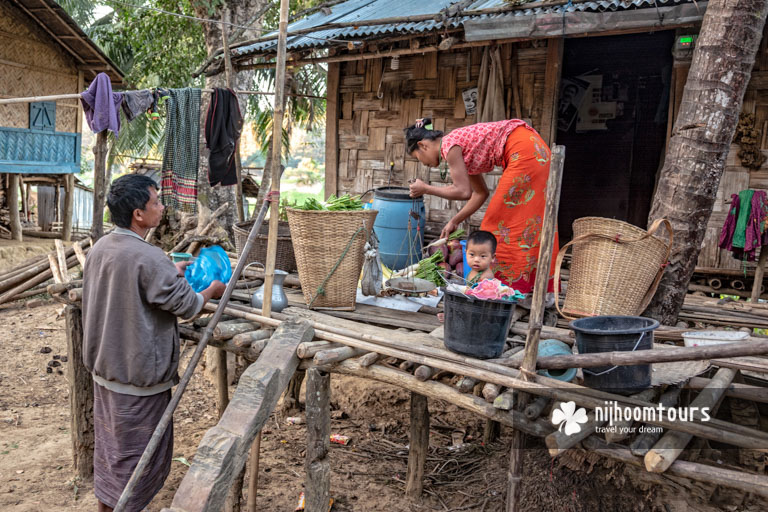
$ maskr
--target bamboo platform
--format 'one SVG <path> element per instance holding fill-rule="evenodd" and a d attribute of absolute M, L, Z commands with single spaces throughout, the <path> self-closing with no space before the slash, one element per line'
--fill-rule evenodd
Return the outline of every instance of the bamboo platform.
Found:
<path fill-rule="evenodd" d="M 428 399 L 449 402 L 489 420 L 543 440 L 552 457 L 584 457 L 588 453 L 661 475 L 662 479 L 686 479 L 768 497 L 768 476 L 752 468 L 681 459 L 685 449 L 695 438 L 752 453 L 768 453 L 768 433 L 753 426 L 718 419 L 677 422 L 656 418 L 648 422 L 656 435 L 604 433 L 605 422 L 596 420 L 592 411 L 580 434 L 568 436 L 558 431 L 549 418 L 552 407 L 569 400 L 590 411 L 614 400 L 620 407 L 656 407 L 658 399 L 671 406 L 708 406 L 716 411 L 724 399 L 748 401 L 756 410 L 768 401 L 768 339 L 754 337 L 739 345 L 689 348 L 667 346 L 678 342 L 682 329 L 663 328 L 657 332 L 655 348 L 643 354 L 650 361 L 708 360 L 712 368 L 704 375 L 690 377 L 676 386 L 664 386 L 628 397 L 603 392 L 572 383 L 563 383 L 536 374 L 529 382 L 521 378 L 522 341 L 514 332 L 528 328 L 520 319 L 512 328 L 505 353 L 499 359 L 487 361 L 470 358 L 445 350 L 433 311 L 410 313 L 362 305 L 354 312 L 319 312 L 306 309 L 299 293 L 288 291 L 290 307 L 269 319 L 248 305 L 248 293 L 235 292 L 209 344 L 253 362 L 271 345 L 274 330 L 288 321 L 306 321 L 313 333 L 295 346 L 299 369 L 308 370 L 307 413 L 308 436 L 307 463 L 307 496 L 327 496 L 331 471 L 327 455 L 329 380 L 333 374 L 349 375 L 398 386 L 411 392 L 411 455 L 409 459 L 406 492 L 411 498 L 420 495 L 429 432 Z M 236 460 L 223 457 L 214 465 L 208 456 L 202 466 L 196 460 L 183 480 L 170 511 L 217 510 L 224 496 L 205 483 L 213 475 L 237 475 L 245 459 L 241 449 Z M 638 352 L 538 358 L 537 368 L 589 367 L 638 362 Z M 81 296 L 77 281 L 49 288 L 61 300 L 75 307 Z M 693 301 L 701 307 L 716 308 L 719 315 L 736 318 L 753 312 L 735 304 L 711 304 L 698 298 Z M 194 344 L 200 339 L 206 316 L 180 326 L 180 334 L 185 343 Z M 569 329 L 545 327 L 542 334 L 574 343 Z M 209 453 L 215 440 L 220 424 L 206 434 L 197 453 Z M 248 400 L 234 398 L 224 412 L 232 419 Z M 534 397 L 523 411 L 514 406 L 520 390 Z M 216 305 L 208 303 L 206 313 L 214 312 Z M 245 392 L 238 387 L 235 397 Z"/>

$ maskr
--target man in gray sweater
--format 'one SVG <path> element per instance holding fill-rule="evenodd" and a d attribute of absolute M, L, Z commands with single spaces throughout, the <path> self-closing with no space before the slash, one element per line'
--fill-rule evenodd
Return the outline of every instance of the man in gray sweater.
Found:
<path fill-rule="evenodd" d="M 99 503 L 99 511 L 111 511 L 116 504 L 170 399 L 172 386 L 178 382 L 179 344 L 177 317 L 190 318 L 199 313 L 207 300 L 222 296 L 226 284 L 216 281 L 200 293 L 195 293 L 184 278 L 184 269 L 188 263 L 174 265 L 161 249 L 144 241 L 146 232 L 160 223 L 164 207 L 159 201 L 156 184 L 151 178 L 132 174 L 120 177 L 112 183 L 107 201 L 115 229 L 98 241 L 88 255 L 84 270 L 83 291 L 84 364 L 92 372 L 94 381 L 94 490 Z M 150 465 L 137 485 L 126 511 L 142 511 L 161 488 L 170 470 L 173 448 L 173 430 L 170 426 Z"/>

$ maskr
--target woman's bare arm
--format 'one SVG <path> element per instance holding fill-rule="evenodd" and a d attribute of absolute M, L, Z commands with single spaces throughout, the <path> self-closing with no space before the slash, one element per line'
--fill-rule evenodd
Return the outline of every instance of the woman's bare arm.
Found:
<path fill-rule="evenodd" d="M 470 183 L 470 178 L 463 159 L 461 146 L 454 146 L 449 150 L 446 160 L 449 166 L 452 184 L 447 186 L 432 186 L 418 179 L 410 188 L 412 197 L 419 197 L 425 194 L 433 195 L 450 200 L 469 200 L 472 195 L 472 187 Z"/>

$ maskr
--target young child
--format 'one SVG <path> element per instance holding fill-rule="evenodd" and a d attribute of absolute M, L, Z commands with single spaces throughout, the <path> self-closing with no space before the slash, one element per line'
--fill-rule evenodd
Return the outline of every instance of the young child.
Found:
<path fill-rule="evenodd" d="M 494 274 L 491 269 L 491 265 L 495 257 L 497 242 L 496 238 L 491 232 L 478 230 L 471 233 L 467 239 L 466 250 L 466 257 L 467 263 L 472 269 L 468 275 L 466 285 L 471 286 L 487 279 L 494 279 Z M 440 322 L 444 322 L 444 313 L 438 313 L 437 316 Z"/>
<path fill-rule="evenodd" d="M 491 265 L 494 259 L 497 245 L 496 237 L 491 232 L 478 230 L 471 233 L 467 239 L 466 250 L 466 257 L 467 263 L 472 269 L 467 278 L 467 285 L 471 286 L 484 280 L 494 278 L 494 274 L 491 269 Z"/>

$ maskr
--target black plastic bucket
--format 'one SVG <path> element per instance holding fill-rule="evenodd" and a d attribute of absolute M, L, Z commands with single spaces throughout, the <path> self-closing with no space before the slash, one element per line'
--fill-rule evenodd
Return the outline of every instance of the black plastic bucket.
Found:
<path fill-rule="evenodd" d="M 633 316 L 598 316 L 575 320 L 570 323 L 571 329 L 575 331 L 578 350 L 580 354 L 619 351 L 649 350 L 653 345 L 653 331 L 659 326 L 659 322 L 649 318 Z M 651 364 L 628 366 L 608 366 L 583 369 L 585 386 L 608 392 L 629 395 L 651 387 Z"/>
<path fill-rule="evenodd" d="M 446 291 L 444 301 L 444 344 L 449 350 L 480 359 L 485 359 L 499 357 L 503 352 L 510 323 L 515 307 L 515 303 L 501 300 L 483 300 L 471 298 L 451 291 Z"/>

